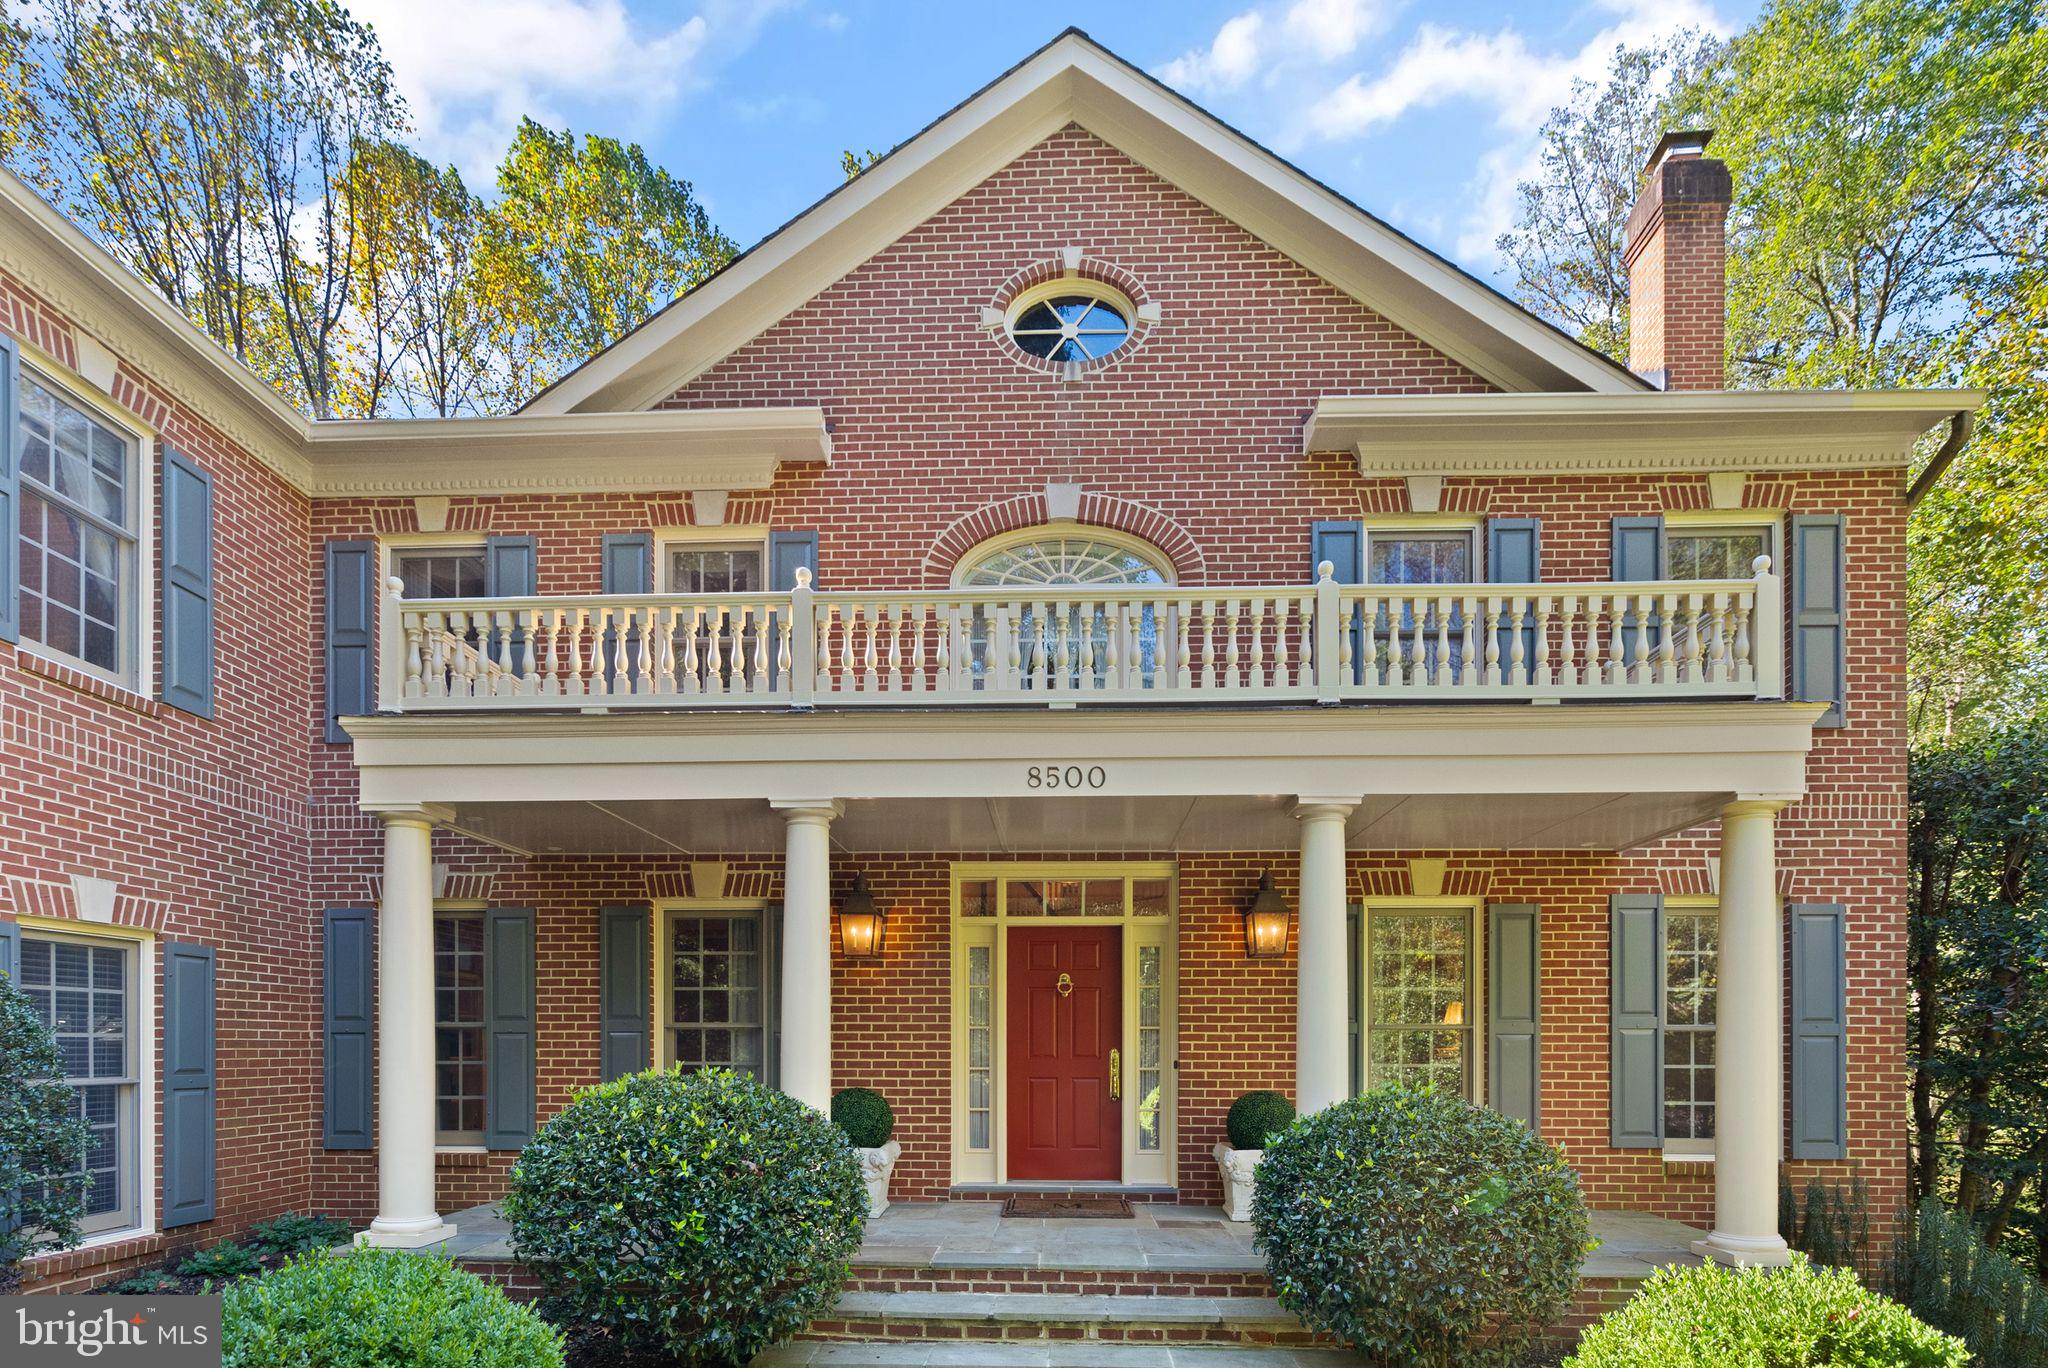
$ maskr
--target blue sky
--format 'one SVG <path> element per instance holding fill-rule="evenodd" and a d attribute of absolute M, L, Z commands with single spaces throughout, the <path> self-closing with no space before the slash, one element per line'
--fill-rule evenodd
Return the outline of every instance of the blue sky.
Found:
<path fill-rule="evenodd" d="M 640 0 L 348 0 L 352 10 L 376 26 L 412 109 L 422 152 L 461 167 L 482 190 L 519 116 L 639 140 L 659 162 L 691 181 L 719 226 L 747 246 L 834 186 L 842 148 L 887 150 L 1072 23 L 1437 250 L 1490 278 L 1498 268 L 1491 241 L 1512 218 L 1514 183 L 1530 164 L 1537 126 L 1577 76 L 1597 76 L 1616 44 L 1648 42 L 1688 25 L 1725 33 L 1754 17 L 1758 0 L 1588 0 L 1584 3 L 1489 5 L 1449 0 L 1292 0 L 1142 4 L 905 3 L 900 0 L 719 0 L 682 4 Z"/>

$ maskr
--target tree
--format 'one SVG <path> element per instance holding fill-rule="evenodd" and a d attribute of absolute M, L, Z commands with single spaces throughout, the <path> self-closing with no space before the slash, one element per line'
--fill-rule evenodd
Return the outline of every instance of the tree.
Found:
<path fill-rule="evenodd" d="M 65 1074 L 57 1043 L 26 994 L 17 988 L 9 975 L 0 972 L 0 1293 L 11 1293 L 19 1284 L 18 1262 L 42 1251 L 66 1248 L 76 1243 L 86 1181 L 82 1166 L 90 1133 L 77 1110 L 76 1092 L 58 1080 Z"/>
<path fill-rule="evenodd" d="M 1497 250 L 1513 271 L 1518 298 L 1592 347 L 1625 361 L 1629 319 L 1625 224 L 1641 187 L 1643 167 L 1666 128 L 1668 93 L 1697 80 L 1717 50 L 1710 37 L 1686 30 L 1659 46 L 1615 49 L 1604 84 L 1576 80 L 1567 104 L 1553 110 L 1541 132 L 1539 178 L 1519 184 L 1517 226 L 1497 240 Z"/>
<path fill-rule="evenodd" d="M 501 197 L 477 252 L 485 290 L 506 318 L 510 334 L 505 379 L 507 395 L 520 401 L 638 326 L 678 295 L 702 282 L 737 254 L 733 243 L 713 227 L 688 184 L 651 163 L 641 147 L 594 135 L 579 140 L 573 132 L 553 132 L 529 118 L 522 121 L 498 173 Z"/>
<path fill-rule="evenodd" d="M 846 149 L 841 152 L 840 167 L 845 181 L 851 181 L 879 162 L 884 155 L 871 149 L 861 153 Z"/>

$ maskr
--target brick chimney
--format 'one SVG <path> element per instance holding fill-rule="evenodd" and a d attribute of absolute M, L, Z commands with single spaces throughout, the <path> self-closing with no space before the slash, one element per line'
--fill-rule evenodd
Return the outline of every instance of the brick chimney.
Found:
<path fill-rule="evenodd" d="M 1683 130 L 1665 134 L 1645 167 L 1645 185 L 1627 223 L 1625 261 L 1629 274 L 1630 316 L 1630 369 L 1666 390 L 1719 389 L 1725 387 L 1726 280 L 1726 217 L 1732 198 L 1732 178 L 1724 162 L 1703 155 L 1713 130 Z"/>

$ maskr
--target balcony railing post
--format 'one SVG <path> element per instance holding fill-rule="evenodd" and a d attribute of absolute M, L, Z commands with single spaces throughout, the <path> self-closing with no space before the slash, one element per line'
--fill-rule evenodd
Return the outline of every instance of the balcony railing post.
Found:
<path fill-rule="evenodd" d="M 1784 605 L 1780 577 L 1772 572 L 1772 560 L 1767 554 L 1756 558 L 1752 567 L 1755 574 L 1755 626 L 1753 652 L 1757 697 L 1761 699 L 1783 699 L 1786 695 L 1784 676 Z"/>
<path fill-rule="evenodd" d="M 404 580 L 393 575 L 387 581 L 386 617 L 378 634 L 380 649 L 379 684 L 379 706 L 386 710 L 403 711 L 405 706 L 409 644 L 404 622 Z"/>
<path fill-rule="evenodd" d="M 786 629 L 790 634 L 790 677 L 785 683 L 791 708 L 808 710 L 813 706 L 817 674 L 817 635 L 815 625 L 814 591 L 812 587 L 813 572 L 807 567 L 798 567 L 795 573 L 796 583 L 790 593 L 789 622 Z"/>
<path fill-rule="evenodd" d="M 1325 560 L 1318 563 L 1315 597 L 1314 671 L 1318 706 L 1331 706 L 1340 702 L 1339 688 L 1342 664 L 1340 647 L 1343 607 L 1335 580 L 1333 562 Z"/>

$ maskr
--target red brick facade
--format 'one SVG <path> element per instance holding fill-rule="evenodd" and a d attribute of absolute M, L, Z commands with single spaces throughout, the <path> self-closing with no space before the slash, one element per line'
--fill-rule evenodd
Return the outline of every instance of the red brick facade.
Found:
<path fill-rule="evenodd" d="M 830 465 L 784 466 L 769 491 L 731 496 L 727 525 L 818 529 L 823 588 L 944 586 L 961 553 L 989 535 L 1042 521 L 1047 483 L 1082 485 L 1081 522 L 1144 536 L 1188 583 L 1297 584 L 1308 574 L 1310 523 L 1407 509 L 1403 481 L 1361 478 L 1350 455 L 1299 455 L 1301 422 L 1322 394 L 1483 392 L 1484 382 L 1076 127 L 1037 146 L 674 394 L 672 406 L 821 405 L 833 428 Z M 320 1148 L 320 909 L 373 902 L 382 859 L 378 825 L 358 811 L 351 748 L 321 741 L 321 558 L 327 541 L 416 531 L 411 499 L 310 500 L 125 368 L 120 398 L 216 479 L 220 717 L 207 723 L 69 676 L 0 645 L 5 821 L 0 856 L 15 914 L 64 909 L 73 872 L 117 879 L 127 918 L 221 950 L 220 1219 L 175 1237 L 209 1239 L 290 1207 L 367 1220 L 376 1202 L 376 1155 Z M 1849 906 L 1852 1161 L 1813 1169 L 1864 1178 L 1880 1225 L 1904 1200 L 1902 1077 L 1904 812 L 1902 471 L 1756 476 L 1744 495 L 1753 510 L 1845 514 L 1849 531 L 1848 728 L 1817 734 L 1806 800 L 1779 820 L 1782 883 L 1788 895 Z M 1354 852 L 1353 896 L 1406 895 L 1409 857 L 1447 858 L 1447 892 L 1544 908 L 1542 1131 L 1567 1149 L 1593 1203 L 1705 1223 L 1713 1211 L 1710 1169 L 1668 1170 L 1656 1152 L 1608 1148 L 1608 895 L 1624 891 L 1704 892 L 1717 837 L 1705 829 L 1625 853 L 1457 851 Z M 835 888 L 864 871 L 891 917 L 884 960 L 833 964 L 834 1084 L 878 1087 L 899 1116 L 898 1200 L 944 1197 L 951 1183 L 949 863 L 1003 855 L 934 850 L 913 832 L 900 853 L 835 859 Z M 1239 1092 L 1293 1086 L 1294 960 L 1245 960 L 1240 913 L 1265 867 L 1293 903 L 1297 851 L 1156 854 L 1177 860 L 1179 1049 L 1176 1179 L 1180 1201 L 1220 1200 L 1211 1149 Z M 597 908 L 682 893 L 686 857 L 520 856 L 444 833 L 434 843 L 450 897 L 538 909 L 539 1097 L 543 1120 L 598 1074 Z M 1474 516 L 1540 517 L 1545 580 L 1607 579 L 1611 517 L 1706 507 L 1704 476 L 1449 479 L 1442 507 Z M 1161 313 L 1132 347 L 1075 381 L 1061 381 L 979 320 L 1069 247 Z M 671 493 L 454 498 L 448 528 L 536 537 L 539 593 L 596 592 L 602 535 L 689 523 L 690 495 Z M 444 1153 L 438 1162 L 443 1212 L 497 1197 L 511 1156 Z M 68 325 L 52 306 L 7 281 L 0 326 L 69 365 Z M 778 851 L 716 851 L 740 897 L 779 896 Z"/>

